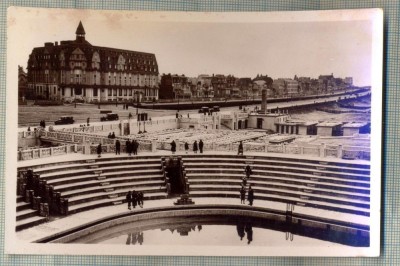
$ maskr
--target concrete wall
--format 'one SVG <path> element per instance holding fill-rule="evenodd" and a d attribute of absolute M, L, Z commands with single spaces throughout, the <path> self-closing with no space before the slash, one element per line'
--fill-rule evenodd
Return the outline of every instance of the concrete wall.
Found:
<path fill-rule="evenodd" d="M 148 132 L 152 132 L 161 131 L 169 129 L 177 129 L 178 127 L 178 119 L 173 118 L 175 119 L 158 120 L 150 121 L 145 122 L 145 126 L 143 121 L 139 123 L 135 120 L 131 120 L 129 123 L 129 128 L 130 134 L 134 134 L 139 132 L 140 129 L 143 133 L 144 129 Z"/>
<path fill-rule="evenodd" d="M 343 136 L 353 136 L 354 134 L 358 134 L 359 132 L 359 128 L 343 128 Z"/>
<path fill-rule="evenodd" d="M 323 127 L 319 126 L 318 128 L 317 126 L 317 135 L 322 136 L 332 136 L 332 127 Z"/>

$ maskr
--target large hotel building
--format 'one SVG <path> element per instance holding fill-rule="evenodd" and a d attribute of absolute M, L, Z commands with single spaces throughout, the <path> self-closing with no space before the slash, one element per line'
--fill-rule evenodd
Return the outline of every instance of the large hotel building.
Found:
<path fill-rule="evenodd" d="M 53 100 L 71 102 L 77 100 L 86 102 L 135 101 L 152 101 L 158 98 L 158 65 L 154 54 L 91 45 L 85 38 L 85 31 L 81 21 L 76 31 L 76 39 L 71 41 L 64 41 L 52 43 L 45 43 L 44 47 L 35 47 L 29 57 L 28 64 L 28 89 L 33 96 L 38 99 Z"/>

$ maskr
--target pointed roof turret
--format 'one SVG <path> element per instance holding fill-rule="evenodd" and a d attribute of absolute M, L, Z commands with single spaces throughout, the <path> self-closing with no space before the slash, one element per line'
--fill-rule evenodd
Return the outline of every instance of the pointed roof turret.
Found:
<path fill-rule="evenodd" d="M 85 31 L 81 21 L 80 21 L 76 31 L 77 36 L 78 35 L 85 35 Z"/>

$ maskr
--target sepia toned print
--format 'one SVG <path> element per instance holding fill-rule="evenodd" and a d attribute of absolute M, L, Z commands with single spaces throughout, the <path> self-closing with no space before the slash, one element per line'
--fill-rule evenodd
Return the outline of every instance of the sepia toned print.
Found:
<path fill-rule="evenodd" d="M 7 219 L 6 252 L 28 254 L 157 255 L 275 256 L 379 256 L 382 59 L 382 12 L 377 9 L 262 13 L 201 13 L 107 11 L 52 9 L 11 8 L 8 15 L 9 43 L 8 55 L 7 142 Z"/>

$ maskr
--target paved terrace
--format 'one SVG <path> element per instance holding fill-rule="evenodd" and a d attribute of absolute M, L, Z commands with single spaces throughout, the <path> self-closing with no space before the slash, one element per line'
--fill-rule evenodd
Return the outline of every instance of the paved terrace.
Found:
<path fill-rule="evenodd" d="M 91 210 L 69 215 L 65 217 L 58 218 L 50 222 L 46 223 L 24 230 L 17 232 L 17 237 L 21 240 L 31 242 L 63 231 L 83 224 L 103 218 L 107 216 L 128 212 L 126 203 L 121 205 L 111 206 L 98 208 Z M 319 209 L 296 206 L 294 212 L 324 218 L 341 221 L 345 221 L 365 225 L 369 225 L 370 221 L 369 217 L 358 215 L 342 213 Z M 48 158 L 31 160 L 18 162 L 18 167 L 27 167 L 47 163 L 52 163 L 88 159 L 96 159 L 97 155 L 68 154 Z M 239 192 L 237 199 L 229 198 L 194 198 L 195 203 L 199 205 L 201 204 L 210 205 L 219 204 L 240 205 Z M 283 203 L 258 200 L 256 195 L 254 206 L 274 209 L 279 210 L 286 210 L 286 204 Z M 168 206 L 172 206 L 176 198 L 168 199 L 145 201 L 144 208 L 150 208 Z M 140 153 L 140 155 L 154 155 L 167 156 L 172 154 L 167 151 L 158 151 L 155 153 Z M 342 162 L 349 163 L 345 160 L 330 158 L 317 158 L 321 161 L 338 162 Z M 290 158 L 299 158 L 299 156 L 284 154 L 274 154 L 275 157 Z M 204 154 L 233 154 L 226 152 L 221 152 L 209 151 Z M 352 160 L 351 164 L 364 164 L 367 162 L 360 160 Z M 115 158 L 117 155 L 109 154 L 104 154 L 102 158 Z M 244 155 L 253 156 L 259 155 L 259 153 L 253 153 L 249 152 Z M 179 152 L 175 155 L 183 154 Z M 121 157 L 126 155 L 120 155 Z"/>

